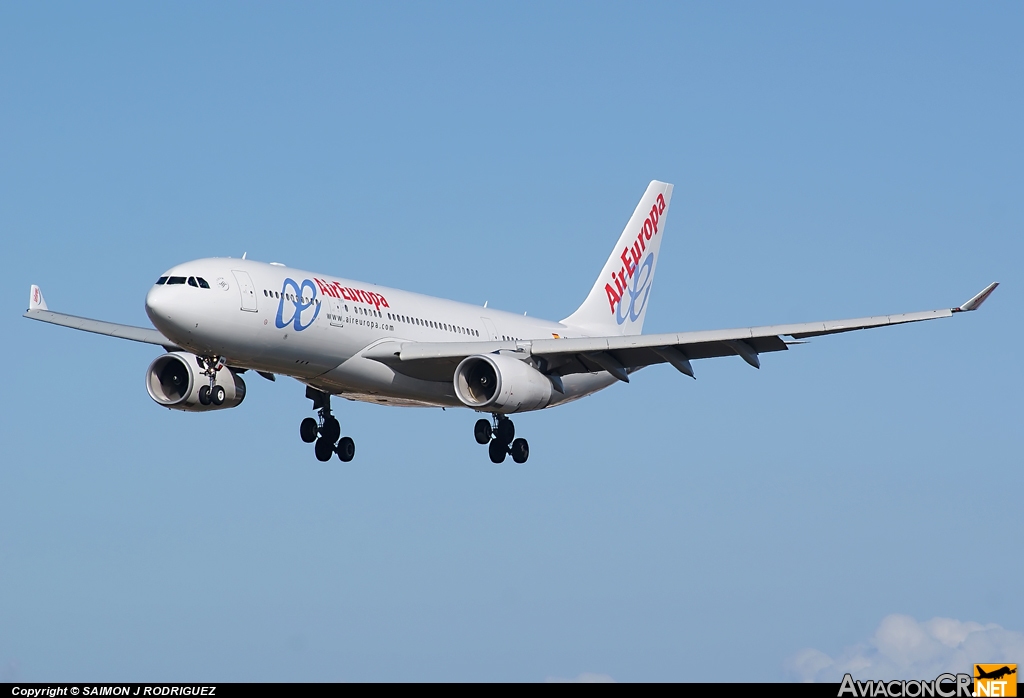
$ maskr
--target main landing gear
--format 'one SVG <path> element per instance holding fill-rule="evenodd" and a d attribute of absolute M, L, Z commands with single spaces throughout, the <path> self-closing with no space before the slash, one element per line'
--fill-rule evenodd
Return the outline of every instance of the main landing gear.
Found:
<path fill-rule="evenodd" d="M 319 410 L 319 420 L 309 417 L 303 419 L 300 425 L 300 436 L 305 443 L 315 443 L 314 447 L 316 458 L 322 462 L 329 461 L 335 453 L 342 462 L 350 462 L 355 456 L 355 443 L 350 437 L 341 437 L 341 426 L 339 422 L 331 413 L 329 394 L 307 387 L 305 396 L 313 401 L 313 409 Z"/>
<path fill-rule="evenodd" d="M 502 463 L 507 455 L 511 455 L 516 463 L 525 463 L 529 456 L 529 446 L 527 441 L 522 438 L 515 439 L 515 429 L 512 421 L 504 415 L 496 413 L 493 416 L 493 425 L 485 419 L 478 420 L 474 427 L 474 436 L 477 442 L 482 445 L 487 444 L 490 460 L 494 463 Z"/>

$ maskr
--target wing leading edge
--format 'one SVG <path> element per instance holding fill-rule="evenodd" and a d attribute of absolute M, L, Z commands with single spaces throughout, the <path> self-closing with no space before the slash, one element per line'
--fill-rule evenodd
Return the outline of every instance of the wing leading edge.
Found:
<path fill-rule="evenodd" d="M 806 338 L 942 318 L 978 309 L 999 284 L 993 283 L 959 307 L 919 312 L 831 321 L 705 331 L 646 335 L 533 340 L 510 342 L 503 341 L 440 343 L 386 341 L 365 350 L 363 356 L 386 364 L 403 374 L 427 380 L 451 380 L 458 363 L 467 356 L 484 353 L 507 352 L 531 358 L 541 371 L 552 376 L 607 371 L 620 380 L 628 382 L 628 372 L 653 364 L 668 363 L 684 374 L 694 377 L 691 361 L 722 356 L 738 356 L 756 369 L 760 366 L 758 354 L 786 350 L 787 345 Z M 782 337 L 791 337 L 793 341 L 786 342 Z"/>

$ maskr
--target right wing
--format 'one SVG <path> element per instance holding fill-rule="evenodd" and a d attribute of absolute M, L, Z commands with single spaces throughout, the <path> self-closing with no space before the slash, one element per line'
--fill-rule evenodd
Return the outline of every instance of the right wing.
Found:
<path fill-rule="evenodd" d="M 758 354 L 786 350 L 787 345 L 806 338 L 871 328 L 949 317 L 956 313 L 978 309 L 999 284 L 993 283 L 959 307 L 920 312 L 821 322 L 665 334 L 509 341 L 439 343 L 386 341 L 363 351 L 363 356 L 381 362 L 406 375 L 427 380 L 447 381 L 453 379 L 455 369 L 461 360 L 473 354 L 506 352 L 532 357 L 534 364 L 545 374 L 554 376 L 605 371 L 627 383 L 629 371 L 652 364 L 669 363 L 682 373 L 694 377 L 691 360 L 725 356 L 739 356 L 750 365 L 759 368 Z M 794 341 L 785 341 L 782 336 L 792 337 Z"/>
<path fill-rule="evenodd" d="M 24 313 L 24 317 L 48 323 L 85 331 L 164 347 L 169 351 L 177 351 L 182 349 L 155 329 L 125 325 L 49 311 L 38 286 L 31 285 L 29 309 Z"/>

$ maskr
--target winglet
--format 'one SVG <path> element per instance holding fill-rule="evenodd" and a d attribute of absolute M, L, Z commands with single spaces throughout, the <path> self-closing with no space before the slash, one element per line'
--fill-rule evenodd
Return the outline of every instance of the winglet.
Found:
<path fill-rule="evenodd" d="M 990 284 L 983 290 L 958 308 L 954 309 L 957 312 L 972 311 L 980 307 L 983 303 L 999 285 L 998 281 Z"/>
<path fill-rule="evenodd" d="M 31 285 L 30 292 L 30 301 L 28 310 L 49 310 L 38 285 Z"/>

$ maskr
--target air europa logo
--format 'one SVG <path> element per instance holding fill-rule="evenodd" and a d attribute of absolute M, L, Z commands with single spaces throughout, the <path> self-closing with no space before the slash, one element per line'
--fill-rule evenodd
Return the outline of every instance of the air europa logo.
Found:
<path fill-rule="evenodd" d="M 646 249 L 646 242 L 659 233 L 658 225 L 661 215 L 665 212 L 666 205 L 663 195 L 659 193 L 632 246 L 625 247 L 620 255 L 622 265 L 619 270 L 611 275 L 614 288 L 611 283 L 606 283 L 605 289 L 611 313 L 616 316 L 617 324 L 623 324 L 627 317 L 632 321 L 636 321 L 643 309 L 649 296 L 651 279 L 653 274 L 654 258 L 653 252 L 641 263 L 641 259 Z M 629 305 L 627 313 L 623 315 L 621 306 L 627 293 L 629 297 Z M 632 280 L 631 286 L 627 280 Z"/>
<path fill-rule="evenodd" d="M 645 259 L 643 263 L 636 267 L 632 283 L 625 291 L 615 313 L 617 324 L 622 325 L 628 318 L 632 323 L 638 319 L 645 306 L 651 290 L 651 283 L 653 275 L 654 261 L 654 255 L 652 251 Z"/>
<path fill-rule="evenodd" d="M 368 291 L 341 286 L 338 282 L 330 282 L 315 278 L 316 283 L 324 294 L 336 298 L 342 298 L 349 301 L 367 303 L 375 306 L 378 311 L 382 307 L 388 308 L 390 307 L 384 296 Z"/>
<path fill-rule="evenodd" d="M 300 284 L 290 278 L 286 278 L 283 283 L 277 316 L 275 322 L 277 328 L 283 329 L 291 324 L 296 332 L 301 331 L 313 324 L 319 314 L 320 304 L 316 303 L 317 290 L 312 281 L 307 278 Z M 285 320 L 286 305 L 291 314 Z M 309 320 L 303 322 L 304 313 Z M 312 308 L 312 313 L 306 312 Z"/>

